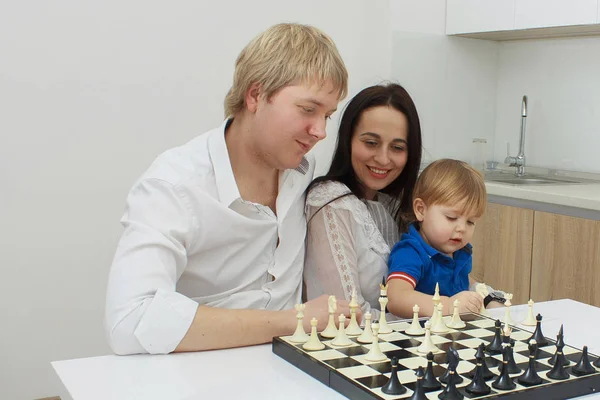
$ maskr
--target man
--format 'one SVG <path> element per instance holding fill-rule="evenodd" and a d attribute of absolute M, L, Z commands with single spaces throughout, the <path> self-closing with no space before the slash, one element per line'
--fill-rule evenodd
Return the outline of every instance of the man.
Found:
<path fill-rule="evenodd" d="M 279 24 L 260 34 L 245 47 L 237 58 L 233 85 L 225 100 L 226 120 L 221 126 L 161 155 L 131 189 L 122 221 L 125 228 L 114 259 L 108 283 L 106 310 L 106 326 L 111 347 L 118 354 L 150 353 L 161 354 L 177 351 L 194 351 L 242 346 L 268 342 L 275 336 L 292 334 L 297 322 L 293 306 L 300 302 L 306 226 L 304 216 L 304 190 L 313 178 L 314 160 L 305 155 L 324 136 L 326 121 L 347 92 L 347 71 L 332 40 L 316 28 L 295 24 Z M 319 318 L 319 330 L 324 328 L 328 317 L 327 296 L 306 303 L 304 326 L 308 330 L 311 317 Z M 348 302 L 338 301 L 337 314 L 348 313 Z"/>

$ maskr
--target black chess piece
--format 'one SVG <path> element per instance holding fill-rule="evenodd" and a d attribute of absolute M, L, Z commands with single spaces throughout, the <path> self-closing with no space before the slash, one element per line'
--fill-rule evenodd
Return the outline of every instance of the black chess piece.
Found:
<path fill-rule="evenodd" d="M 414 392 L 413 393 L 409 399 L 410 400 L 428 400 L 425 394 L 425 391 L 423 387 L 423 379 L 424 375 L 422 366 L 417 369 L 416 375 L 417 379 Z"/>
<path fill-rule="evenodd" d="M 536 321 L 537 321 L 535 330 L 533 334 L 526 342 L 528 343 L 533 339 L 536 341 L 538 348 L 548 345 L 548 341 L 544 336 L 542 332 L 541 324 L 542 318 L 541 314 L 536 315 Z"/>
<path fill-rule="evenodd" d="M 390 378 L 388 381 L 381 389 L 383 393 L 391 395 L 400 395 L 405 393 L 407 389 L 402 385 L 398 378 L 398 357 L 391 357 L 391 373 Z"/>
<path fill-rule="evenodd" d="M 569 374 L 566 370 L 565 365 L 560 360 L 565 357 L 562 352 L 562 347 L 561 350 L 557 350 L 557 361 L 553 366 L 552 370 L 547 373 L 547 377 L 551 379 L 558 380 L 565 380 L 569 378 Z"/>
<path fill-rule="evenodd" d="M 427 353 L 427 366 L 423 380 L 423 388 L 427 391 L 434 391 L 440 389 L 442 386 L 435 376 L 433 370 L 433 359 L 434 357 L 432 352 Z"/>
<path fill-rule="evenodd" d="M 490 393 L 491 389 L 486 383 L 483 374 L 485 362 L 484 358 L 476 355 L 476 366 L 474 370 L 474 374 L 472 382 L 464 389 L 470 394 L 477 395 L 485 395 Z"/>
<path fill-rule="evenodd" d="M 516 384 L 512 380 L 509 375 L 508 368 L 503 367 L 501 373 L 497 379 L 492 383 L 492 387 L 496 389 L 503 390 L 511 390 L 515 388 Z M 503 359 L 503 363 L 505 367 L 508 363 L 508 352 L 509 346 L 505 346 L 502 351 Z"/>
<path fill-rule="evenodd" d="M 483 359 L 482 360 L 482 366 L 483 370 L 482 375 L 485 381 L 492 379 L 495 376 L 490 370 L 485 360 L 485 355 L 484 350 L 485 346 L 483 342 L 478 346 L 478 347 L 477 351 L 475 355 L 476 359 L 479 358 Z M 468 373 L 469 378 L 474 378 L 475 372 L 477 368 L 476 366 L 473 370 Z"/>
<path fill-rule="evenodd" d="M 493 354 L 500 354 L 502 351 L 501 325 L 501 324 L 500 320 L 496 320 L 495 325 L 495 334 L 493 340 L 487 345 L 485 349 L 488 353 Z"/>
<path fill-rule="evenodd" d="M 507 366 L 509 374 L 520 374 L 522 371 L 517 365 L 514 359 L 514 352 L 513 350 L 515 342 L 514 340 L 510 340 L 508 341 L 510 342 L 506 343 L 508 355 L 508 361 Z M 502 363 L 499 367 L 499 371 L 501 374 L 501 369 L 505 366 Z"/>
<path fill-rule="evenodd" d="M 556 360 L 560 353 L 562 356 L 561 358 L 564 365 L 565 366 L 566 366 L 570 365 L 570 361 L 566 358 L 562 352 L 562 350 L 565 344 L 564 342 L 563 325 L 561 325 L 561 327 L 557 335 L 556 348 L 557 349 L 552 358 L 547 361 L 551 365 L 555 365 Z"/>
<path fill-rule="evenodd" d="M 450 371 L 452 370 L 456 371 L 460 359 L 457 351 L 453 347 L 449 347 L 447 351 L 447 360 L 448 366 L 445 372 L 439 379 L 439 381 L 445 384 L 448 384 L 450 377 Z M 459 384 L 463 382 L 463 378 L 458 374 L 454 374 L 454 378 L 455 384 Z"/>
<path fill-rule="evenodd" d="M 582 376 L 597 372 L 589 361 L 588 350 L 587 346 L 584 346 L 582 355 L 580 359 L 576 365 L 571 368 L 571 373 L 577 376 Z"/>
<path fill-rule="evenodd" d="M 517 379 L 519 383 L 525 386 L 532 386 L 537 385 L 542 383 L 542 379 L 537 373 L 536 366 L 536 362 L 537 344 L 533 339 L 529 344 L 529 361 L 527 370 Z"/>
<path fill-rule="evenodd" d="M 455 380 L 456 370 L 454 369 L 449 369 L 449 373 L 448 382 L 446 386 L 442 392 L 437 396 L 441 400 L 462 400 L 464 397 L 464 395 L 460 393 L 456 387 L 456 378 Z"/>

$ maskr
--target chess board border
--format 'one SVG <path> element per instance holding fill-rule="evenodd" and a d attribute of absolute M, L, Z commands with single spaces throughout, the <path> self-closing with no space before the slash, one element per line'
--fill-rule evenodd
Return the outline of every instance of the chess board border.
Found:
<path fill-rule="evenodd" d="M 272 343 L 272 352 L 317 380 L 334 390 L 350 399 L 361 400 L 385 400 L 385 399 L 356 382 L 352 379 L 341 374 L 335 368 L 317 360 L 309 355 L 310 353 L 302 350 L 278 337 L 274 337 Z M 555 381 L 550 385 L 529 388 L 516 392 L 510 391 L 492 396 L 486 396 L 486 399 L 509 398 L 513 400 L 527 400 L 533 397 L 548 400 L 558 400 L 600 393 L 600 372 L 592 375 L 578 377 L 567 381 Z M 479 314 L 472 314 L 477 317 L 491 320 L 495 319 Z M 398 323 L 407 321 L 407 320 L 390 323 L 392 327 Z M 523 330 L 517 327 L 518 330 Z"/>

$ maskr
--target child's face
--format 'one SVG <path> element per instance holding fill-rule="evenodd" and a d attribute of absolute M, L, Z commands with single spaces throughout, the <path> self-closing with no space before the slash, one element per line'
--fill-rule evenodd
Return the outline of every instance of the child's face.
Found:
<path fill-rule="evenodd" d="M 455 205 L 434 205 L 428 206 L 420 199 L 416 199 L 414 203 L 414 208 L 417 219 L 420 223 L 420 232 L 425 242 L 437 250 L 451 257 L 452 257 L 454 252 L 462 248 L 471 241 L 475 227 L 475 223 L 478 218 L 468 213 L 463 212 L 463 202 Z"/>

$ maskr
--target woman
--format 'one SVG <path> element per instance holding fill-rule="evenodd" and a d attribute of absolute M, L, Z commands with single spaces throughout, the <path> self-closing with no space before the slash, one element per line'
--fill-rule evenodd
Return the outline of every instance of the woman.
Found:
<path fill-rule="evenodd" d="M 308 188 L 306 211 L 308 224 L 307 243 L 304 277 L 307 298 L 312 299 L 326 293 L 350 300 L 354 290 L 363 313 L 370 312 L 376 320 L 379 316 L 379 304 L 380 284 L 387 274 L 387 261 L 390 249 L 399 239 L 401 233 L 405 227 L 405 216 L 411 212 L 411 197 L 420 166 L 421 154 L 421 131 L 418 115 L 413 101 L 404 88 L 396 84 L 372 86 L 361 91 L 348 103 L 341 120 L 337 145 L 330 169 L 325 176 L 315 179 Z"/>

